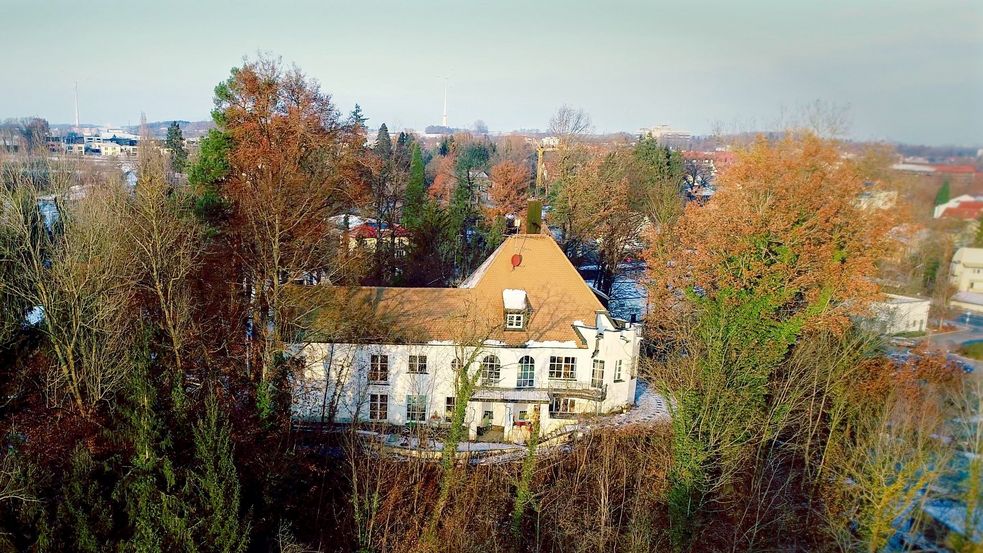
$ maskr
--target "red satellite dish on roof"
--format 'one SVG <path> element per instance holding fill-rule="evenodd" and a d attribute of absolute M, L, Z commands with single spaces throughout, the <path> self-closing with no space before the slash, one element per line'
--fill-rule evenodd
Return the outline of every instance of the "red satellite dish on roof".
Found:
<path fill-rule="evenodd" d="M 513 268 L 517 267 L 521 264 L 522 260 L 522 255 L 520 254 L 514 254 L 511 258 L 511 264 Z"/>

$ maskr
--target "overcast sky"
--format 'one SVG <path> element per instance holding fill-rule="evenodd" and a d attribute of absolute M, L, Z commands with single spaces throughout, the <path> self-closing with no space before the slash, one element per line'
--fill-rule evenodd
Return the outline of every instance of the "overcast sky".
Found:
<path fill-rule="evenodd" d="M 561 103 L 583 108 L 592 115 L 597 131 L 632 131 L 661 123 L 702 135 L 717 125 L 725 131 L 773 128 L 813 100 L 850 106 L 851 137 L 933 144 L 983 145 L 983 0 L 882 0 L 788 1 L 613 1 L 409 0 L 309 1 L 90 1 L 0 0 L 0 117 L 39 115 L 55 123 L 74 120 L 73 87 L 77 80 L 82 122 L 122 125 L 136 123 L 144 111 L 150 120 L 207 119 L 214 87 L 243 56 L 269 51 L 317 78 L 345 113 L 358 101 L 374 126 L 422 128 L 440 122 L 445 78 L 449 84 L 449 124 L 468 128 L 479 118 L 493 131 L 546 127 L 550 115 Z"/>

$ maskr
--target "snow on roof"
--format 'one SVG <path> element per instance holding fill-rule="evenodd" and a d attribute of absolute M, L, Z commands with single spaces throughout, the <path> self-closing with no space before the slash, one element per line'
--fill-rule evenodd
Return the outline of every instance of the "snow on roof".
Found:
<path fill-rule="evenodd" d="M 505 289 L 502 291 L 504 308 L 508 310 L 525 310 L 527 306 L 527 298 L 525 290 L 511 289 Z"/>

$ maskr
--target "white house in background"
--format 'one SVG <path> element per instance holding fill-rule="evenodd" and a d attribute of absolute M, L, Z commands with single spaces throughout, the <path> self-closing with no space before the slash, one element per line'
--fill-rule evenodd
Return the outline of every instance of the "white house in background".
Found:
<path fill-rule="evenodd" d="M 926 330 L 929 318 L 930 300 L 921 298 L 889 294 L 885 294 L 885 299 L 871 304 L 872 317 L 867 320 L 867 327 L 884 334 L 898 334 L 908 332 L 922 332 Z"/>
<path fill-rule="evenodd" d="M 966 291 L 983 293 L 983 248 L 962 247 L 957 250 L 951 261 L 949 271 L 950 284 L 960 292 Z"/>
<path fill-rule="evenodd" d="M 308 287 L 302 292 L 323 295 L 319 301 L 332 307 L 317 316 L 313 326 L 338 330 L 345 322 L 346 313 L 362 316 L 369 313 L 385 332 L 366 330 L 356 343 L 316 342 L 297 347 L 305 368 L 294 384 L 293 417 L 301 423 L 365 421 L 393 425 L 425 424 L 445 427 L 456 401 L 455 375 L 460 364 L 470 361 L 469 372 L 480 371 L 479 387 L 468 402 L 465 422 L 471 439 L 481 438 L 521 442 L 528 438 L 534 413 L 538 413 L 541 433 L 547 433 L 580 416 L 621 411 L 633 405 L 636 385 L 636 367 L 641 339 L 641 326 L 612 318 L 549 235 L 520 234 L 511 236 L 458 288 L 364 288 Z"/>
<path fill-rule="evenodd" d="M 983 313 L 983 248 L 974 248 L 964 247 L 958 249 L 951 260 L 949 271 L 950 285 L 956 288 L 956 292 L 950 300 L 950 307 L 963 310 Z"/>
<path fill-rule="evenodd" d="M 974 219 L 979 216 L 980 209 L 983 204 L 983 198 L 964 194 L 951 199 L 947 202 L 934 206 L 933 218 L 940 218 L 946 216 L 957 218 L 961 218 Z"/>

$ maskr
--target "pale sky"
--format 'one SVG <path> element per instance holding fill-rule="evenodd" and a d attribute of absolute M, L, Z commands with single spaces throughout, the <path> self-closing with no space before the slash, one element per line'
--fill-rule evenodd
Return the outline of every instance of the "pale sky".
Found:
<path fill-rule="evenodd" d="M 709 133 L 717 122 L 724 131 L 774 128 L 812 100 L 850 106 L 850 137 L 932 144 L 983 145 L 983 0 L 671 1 L 481 0 L 239 1 L 90 1 L 0 0 L 0 118 L 37 115 L 56 123 L 74 120 L 73 87 L 77 80 L 82 122 L 122 125 L 137 123 L 142 111 L 152 120 L 207 120 L 214 88 L 243 57 L 263 51 L 281 56 L 321 82 L 344 113 L 361 103 L 371 126 L 422 128 L 440 121 L 445 77 L 449 83 L 449 124 L 468 128 L 479 118 L 493 131 L 546 127 L 549 117 L 561 103 L 583 108 L 592 115 L 597 132 L 630 131 L 663 123 L 698 134 Z"/>

